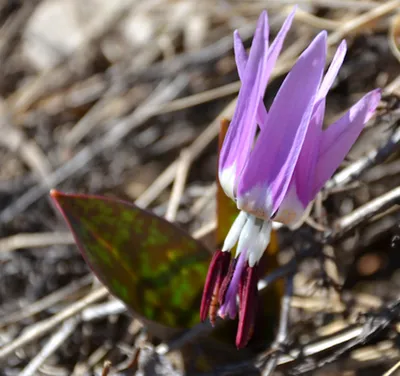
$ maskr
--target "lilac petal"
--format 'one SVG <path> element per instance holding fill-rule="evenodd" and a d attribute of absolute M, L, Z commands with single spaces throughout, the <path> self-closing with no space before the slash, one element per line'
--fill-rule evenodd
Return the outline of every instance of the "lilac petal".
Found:
<path fill-rule="evenodd" d="M 349 151 L 361 132 L 365 124 L 373 114 L 380 100 L 382 90 L 378 89 L 368 93 L 354 105 L 350 109 L 346 114 L 333 124 L 326 130 L 322 132 L 319 152 L 315 172 L 314 182 L 311 194 L 313 198 L 323 186 L 327 180 L 331 177 Z"/>
<path fill-rule="evenodd" d="M 295 184 L 297 196 L 298 198 L 305 208 L 311 200 L 310 196 L 313 186 L 315 166 L 316 166 L 318 156 L 320 139 L 322 135 L 322 129 L 325 111 L 325 99 L 322 99 L 314 108 L 308 129 L 293 175 L 291 184 Z"/>
<path fill-rule="evenodd" d="M 312 193 L 314 181 L 314 173 L 319 151 L 319 144 L 322 133 L 322 129 L 325 110 L 325 98 L 335 79 L 343 62 L 347 48 L 344 39 L 339 46 L 325 75 L 317 94 L 316 104 L 314 105 L 313 114 L 311 118 L 309 126 L 290 185 L 294 184 L 296 188 L 288 188 L 291 192 L 295 191 L 297 199 L 301 202 L 305 209 L 312 198 Z M 288 206 L 286 196 L 281 205 Z M 296 197 L 292 194 L 291 202 Z"/>
<path fill-rule="evenodd" d="M 233 34 L 234 44 L 233 43 L 234 49 L 235 60 L 240 80 L 243 81 L 245 76 L 245 70 L 248 58 L 248 57 L 247 53 L 245 49 L 239 33 L 236 29 Z"/>
<path fill-rule="evenodd" d="M 265 69 L 264 74 L 265 86 L 266 86 L 268 82 L 282 48 L 283 47 L 283 43 L 290 28 L 292 24 L 297 8 L 297 6 L 294 6 L 292 11 L 286 19 L 283 24 L 281 28 L 273 42 L 268 52 L 268 57 L 266 71 Z M 264 92 L 260 100 L 260 104 L 258 108 L 257 115 L 257 119 L 258 123 L 261 127 L 265 125 L 267 120 L 267 112 L 264 105 L 263 100 Z"/>
<path fill-rule="evenodd" d="M 268 68 L 267 73 L 268 79 L 274 67 L 283 45 L 283 43 L 290 28 L 294 18 L 297 7 L 296 5 L 292 11 L 286 19 L 283 24 L 281 28 L 273 42 L 268 52 Z M 234 33 L 234 45 L 235 59 L 238 71 L 239 77 L 243 82 L 245 68 L 247 63 L 248 57 L 239 33 L 237 30 Z"/>
<path fill-rule="evenodd" d="M 237 67 L 240 80 L 244 81 L 245 69 L 247 63 L 248 57 L 242 41 L 238 32 L 239 31 L 234 31 L 234 45 L 235 59 Z M 257 110 L 256 119 L 257 124 L 261 125 L 266 123 L 267 111 L 263 102 L 263 96 L 262 94 Z"/>
<path fill-rule="evenodd" d="M 297 6 L 294 6 L 293 9 L 284 22 L 281 28 L 273 42 L 268 52 L 268 60 L 266 72 L 264 73 L 265 75 L 266 82 L 268 82 L 283 45 L 283 43 L 290 28 L 292 24 L 297 8 Z"/>
<path fill-rule="evenodd" d="M 300 199 L 297 190 L 298 186 L 293 178 L 286 193 L 286 194 L 273 219 L 274 221 L 282 223 L 292 228 L 292 227 L 299 223 L 303 216 L 307 207 Z"/>
<path fill-rule="evenodd" d="M 221 185 L 225 192 L 229 197 L 234 198 L 239 177 L 247 161 L 254 140 L 256 128 L 256 114 L 260 99 L 265 91 L 265 86 L 263 76 L 267 62 L 268 36 L 268 21 L 266 12 L 263 12 L 259 19 L 246 68 L 242 86 L 239 92 L 237 104 L 235 111 L 221 150 L 219 164 L 219 177 Z"/>
<path fill-rule="evenodd" d="M 317 92 L 321 82 L 326 56 L 326 42 L 327 32 L 320 32 L 310 45 L 303 53 L 287 76 L 275 98 L 268 116 L 266 125 L 262 128 L 256 144 L 251 154 L 250 159 L 242 176 L 238 188 L 238 207 L 259 217 L 267 219 L 277 210 L 285 195 L 304 141 L 310 120 Z"/>
<path fill-rule="evenodd" d="M 343 63 L 346 54 L 347 48 L 346 42 L 344 39 L 339 46 L 334 56 L 326 74 L 325 75 L 318 92 L 317 97 L 317 101 L 318 101 L 326 97 Z"/>
<path fill-rule="evenodd" d="M 286 19 L 268 51 L 268 59 L 266 71 L 263 73 L 266 87 L 271 74 L 282 48 L 284 41 L 293 21 L 297 7 L 296 5 Z M 239 33 L 238 31 L 234 31 L 234 45 L 235 59 L 238 71 L 239 77 L 243 82 L 248 57 Z M 266 122 L 267 113 L 263 101 L 264 92 L 260 98 L 260 103 L 257 110 L 257 123 L 262 127 Z"/>

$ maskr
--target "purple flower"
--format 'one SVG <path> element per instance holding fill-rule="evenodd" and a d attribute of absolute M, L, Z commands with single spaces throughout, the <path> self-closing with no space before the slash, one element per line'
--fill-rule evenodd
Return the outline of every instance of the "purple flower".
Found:
<path fill-rule="evenodd" d="M 286 20 L 273 43 L 268 49 L 269 31 L 267 13 L 263 12 L 259 18 L 249 57 L 244 48 L 238 32 L 234 32 L 234 45 L 236 62 L 242 85 L 238 97 L 237 106 L 222 147 L 219 165 L 219 179 L 226 194 L 234 200 L 241 211 L 228 234 L 221 251 L 217 251 L 210 266 L 204 291 L 201 309 L 201 320 L 205 319 L 209 311 L 215 321 L 216 308 L 219 304 L 218 315 L 235 317 L 237 312 L 236 299 L 239 298 L 239 326 L 236 341 L 238 347 L 245 346 L 252 330 L 257 292 L 257 265 L 268 244 L 273 221 L 278 221 L 290 226 L 299 221 L 309 204 L 338 167 L 374 112 L 380 100 L 380 90 L 371 91 L 362 98 L 339 119 L 324 130 L 323 123 L 327 94 L 334 81 L 343 62 L 346 51 L 346 43 L 342 40 L 325 75 L 324 68 L 326 61 L 327 31 L 320 32 L 298 59 L 281 86 L 268 113 L 264 106 L 263 98 L 268 81 L 294 17 L 295 8 Z M 231 261 L 230 251 L 237 244 L 236 257 Z M 256 140 L 257 124 L 260 130 Z"/>

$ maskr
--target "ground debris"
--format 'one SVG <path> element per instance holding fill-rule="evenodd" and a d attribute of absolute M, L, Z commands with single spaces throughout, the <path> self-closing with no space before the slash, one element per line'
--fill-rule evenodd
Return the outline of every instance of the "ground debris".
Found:
<path fill-rule="evenodd" d="M 400 236 L 400 128 L 399 1 L 311 1 L 301 7 L 264 99 L 268 106 L 288 69 L 318 30 L 328 29 L 329 56 L 343 37 L 348 41 L 348 56 L 328 98 L 326 121 L 328 125 L 367 91 L 380 86 L 384 93 L 376 116 L 371 120 L 341 168 L 319 194 L 302 226 L 295 231 L 279 228 L 280 254 L 278 267 L 258 285 L 261 291 L 281 277 L 286 279 L 286 293 L 283 300 L 278 336 L 239 352 L 207 337 L 211 327 L 201 324 L 166 340 L 152 337 L 145 324 L 133 317 L 92 276 L 49 198 L 48 189 L 112 196 L 136 203 L 172 220 L 215 248 L 215 183 L 219 121 L 224 117 L 231 118 L 240 85 L 234 62 L 232 32 L 238 27 L 248 48 L 258 13 L 268 8 L 273 35 L 293 2 L 275 1 L 244 2 L 233 0 L 210 2 L 155 0 L 86 1 L 33 0 L 0 2 L 0 133 L 0 375 L 24 375 L 248 375 L 272 372 L 296 375 L 394 375 L 400 361 L 399 338 Z"/>

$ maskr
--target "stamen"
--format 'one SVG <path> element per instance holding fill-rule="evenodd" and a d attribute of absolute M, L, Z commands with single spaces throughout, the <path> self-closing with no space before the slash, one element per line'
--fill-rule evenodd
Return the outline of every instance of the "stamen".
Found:
<path fill-rule="evenodd" d="M 233 258 L 230 263 L 228 271 L 223 281 L 222 282 L 221 287 L 219 293 L 219 302 L 221 306 L 223 305 L 225 301 L 225 297 L 230 284 L 235 271 L 236 266 L 238 258 Z"/>
<path fill-rule="evenodd" d="M 220 287 L 228 271 L 231 255 L 229 252 L 224 252 L 217 250 L 214 254 L 209 267 L 203 292 L 201 304 L 200 309 L 200 318 L 203 322 L 207 318 L 207 314 L 210 313 L 210 320 L 213 325 L 215 321 L 217 307 L 215 305 L 215 300 L 219 293 Z"/>
<path fill-rule="evenodd" d="M 236 339 L 236 345 L 238 349 L 246 346 L 252 335 L 254 330 L 254 324 L 257 311 L 258 295 L 257 285 L 258 277 L 258 265 L 252 267 L 248 266 L 243 274 L 242 289 L 240 296 L 240 302 L 239 321 Z"/>
<path fill-rule="evenodd" d="M 212 296 L 208 312 L 209 312 L 209 319 L 212 326 L 214 326 L 216 321 L 219 304 L 218 303 L 218 284 L 216 283 L 215 287 L 214 285 L 214 290 Z"/>
<path fill-rule="evenodd" d="M 233 320 L 237 314 L 237 298 L 239 301 L 240 310 L 239 317 L 239 326 L 236 341 L 238 348 L 244 347 L 252 336 L 254 322 L 256 317 L 258 266 L 260 260 L 269 242 L 272 225 L 271 220 L 265 220 L 257 218 L 244 212 L 240 212 L 227 236 L 222 250 L 215 253 L 211 261 L 206 281 L 201 304 L 200 317 L 203 322 L 209 313 L 210 322 L 214 325 L 217 314 L 224 319 L 227 315 Z M 232 261 L 230 251 L 238 243 L 236 256 Z"/>
<path fill-rule="evenodd" d="M 221 306 L 218 314 L 222 317 L 224 317 L 228 314 L 231 319 L 235 319 L 237 312 L 237 302 L 236 298 L 238 293 L 239 284 L 246 264 L 246 252 L 242 252 L 239 257 L 232 260 L 228 273 L 225 278 L 221 287 L 220 292 L 220 302 Z"/>

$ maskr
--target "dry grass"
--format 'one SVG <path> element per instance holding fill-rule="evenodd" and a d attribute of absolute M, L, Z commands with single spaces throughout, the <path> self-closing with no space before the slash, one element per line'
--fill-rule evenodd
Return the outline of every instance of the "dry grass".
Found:
<path fill-rule="evenodd" d="M 181 375 L 186 367 L 187 374 L 238 375 L 257 374 L 277 365 L 276 373 L 327 375 L 396 375 L 400 355 L 397 338 L 400 330 L 399 271 L 400 129 L 400 115 L 400 1 L 340 0 L 279 1 L 275 0 L 244 1 L 138 0 L 101 1 L 103 0 L 0 1 L 0 131 L 0 229 L 0 375 L 129 375 L 138 370 L 147 375 Z M 271 279 L 288 275 L 286 295 L 283 300 L 280 335 L 269 350 L 258 350 L 241 358 L 234 352 L 212 372 L 188 369 L 185 347 L 210 328 L 203 324 L 195 328 L 186 336 L 161 344 L 146 335 L 145 330 L 91 277 L 60 217 L 48 201 L 48 190 L 53 187 L 63 190 L 117 196 L 151 208 L 202 238 L 214 231 L 216 144 L 220 118 L 232 116 L 239 86 L 232 50 L 232 31 L 237 28 L 248 45 L 260 10 L 268 8 L 273 34 L 294 3 L 302 4 L 274 73 L 266 99 L 269 104 L 284 76 L 302 50 L 321 28 L 329 31 L 329 56 L 344 37 L 350 48 L 344 66 L 328 100 L 327 119 L 328 124 L 366 92 L 380 86 L 385 91 L 377 116 L 372 119 L 341 169 L 318 196 L 303 226 L 292 234 L 285 228 L 279 229 L 281 248 L 279 260 L 282 265 Z"/>

